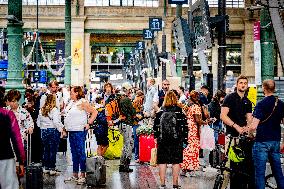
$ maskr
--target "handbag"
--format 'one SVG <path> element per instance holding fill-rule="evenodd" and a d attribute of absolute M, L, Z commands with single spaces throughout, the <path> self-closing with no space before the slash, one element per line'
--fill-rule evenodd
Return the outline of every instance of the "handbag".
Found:
<path fill-rule="evenodd" d="M 152 148 L 151 150 L 151 154 L 150 165 L 155 167 L 157 164 L 157 148 L 155 143 L 155 148 Z"/>

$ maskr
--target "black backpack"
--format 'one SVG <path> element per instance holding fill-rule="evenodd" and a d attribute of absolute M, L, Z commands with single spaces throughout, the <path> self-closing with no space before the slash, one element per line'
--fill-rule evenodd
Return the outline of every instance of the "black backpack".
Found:
<path fill-rule="evenodd" d="M 175 141 L 178 139 L 180 139 L 180 134 L 177 127 L 177 116 L 175 112 L 176 111 L 171 111 L 163 109 L 163 111 L 160 118 L 160 124 L 159 126 L 160 134 L 159 138 L 163 141 Z"/>

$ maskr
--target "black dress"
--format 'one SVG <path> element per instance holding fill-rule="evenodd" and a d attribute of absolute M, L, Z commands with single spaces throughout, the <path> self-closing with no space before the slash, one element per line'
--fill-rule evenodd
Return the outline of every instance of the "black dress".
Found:
<path fill-rule="evenodd" d="M 178 164 L 183 162 L 183 146 L 187 141 L 187 137 L 188 129 L 186 123 L 186 117 L 183 113 L 181 108 L 176 106 L 172 106 L 174 107 L 162 107 L 160 112 L 158 112 L 155 119 L 153 128 L 154 130 L 154 137 L 157 138 L 157 164 Z M 177 122 L 176 126 L 179 131 L 181 135 L 177 140 L 172 140 L 164 141 L 166 140 L 161 140 L 160 135 L 160 118 L 162 114 L 164 111 L 168 111 L 175 112 L 177 117 Z"/>

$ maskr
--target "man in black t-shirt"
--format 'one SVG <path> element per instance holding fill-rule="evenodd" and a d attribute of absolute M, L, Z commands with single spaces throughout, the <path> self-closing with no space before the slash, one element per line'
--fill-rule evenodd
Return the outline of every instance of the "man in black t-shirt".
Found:
<path fill-rule="evenodd" d="M 276 188 L 284 188 L 284 179 L 282 169 L 281 167 L 280 154 L 281 126 L 280 125 L 281 121 L 284 122 L 284 103 L 273 95 L 275 90 L 275 82 L 272 80 L 265 80 L 262 85 L 263 91 L 265 98 L 258 102 L 253 113 L 253 119 L 251 124 L 248 129 L 252 131 L 256 130 L 255 142 L 252 149 L 255 171 L 255 180 L 256 188 L 259 189 L 265 188 L 265 181 L 266 163 L 269 158 L 269 160 L 273 174 L 276 180 L 278 187 Z"/>
<path fill-rule="evenodd" d="M 251 123 L 252 117 L 252 105 L 248 98 L 245 95 L 245 93 L 248 88 L 248 78 L 242 75 L 238 77 L 236 85 L 237 90 L 234 92 L 226 96 L 222 105 L 221 109 L 221 113 L 220 117 L 226 126 L 226 133 L 236 137 L 244 132 L 247 125 Z M 231 175 L 230 188 L 233 189 L 253 188 L 254 181 L 251 180 L 246 176 L 237 173 Z M 246 146 L 247 149 L 243 149 L 247 154 L 246 158 L 243 162 L 239 163 L 230 162 L 230 167 L 234 170 L 240 170 L 242 173 L 245 169 L 249 175 L 253 174 L 253 169 L 250 169 L 249 164 L 252 164 L 251 159 L 251 152 L 252 144 L 248 143 Z M 225 174 L 225 179 L 224 184 L 226 184 L 229 178 L 229 173 Z M 234 140 L 232 144 L 234 146 Z M 250 167 L 253 168 L 253 166 Z"/>

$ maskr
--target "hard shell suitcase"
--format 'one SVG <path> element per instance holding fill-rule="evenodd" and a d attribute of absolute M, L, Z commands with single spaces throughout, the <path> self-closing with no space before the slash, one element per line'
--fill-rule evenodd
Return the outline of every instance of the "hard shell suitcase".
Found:
<path fill-rule="evenodd" d="M 210 152 L 209 159 L 209 163 L 210 161 L 211 166 L 215 168 L 215 167 L 220 166 L 225 157 L 225 154 L 223 153 L 220 145 L 216 145 L 216 148 Z"/>
<path fill-rule="evenodd" d="M 87 186 L 94 186 L 105 185 L 106 183 L 106 167 L 104 158 L 101 156 L 94 156 L 96 157 L 91 157 L 87 158 L 86 163 L 86 182 Z"/>
<path fill-rule="evenodd" d="M 155 148 L 154 136 L 153 134 L 151 135 L 140 135 L 139 138 L 139 161 L 142 162 L 150 162 L 151 156 L 151 152 L 152 148 Z"/>
<path fill-rule="evenodd" d="M 87 137 L 88 137 L 86 145 L 87 151 L 88 156 L 86 160 L 86 182 L 87 186 L 94 186 L 105 185 L 106 183 L 106 170 L 105 159 L 101 156 L 92 156 L 91 145 L 90 139 L 92 134 L 92 131 L 89 131 Z"/>
<path fill-rule="evenodd" d="M 28 135 L 27 140 L 27 159 L 26 176 L 26 189 L 42 189 L 43 187 L 43 174 L 42 165 L 39 163 L 31 163 L 31 135 Z"/>

